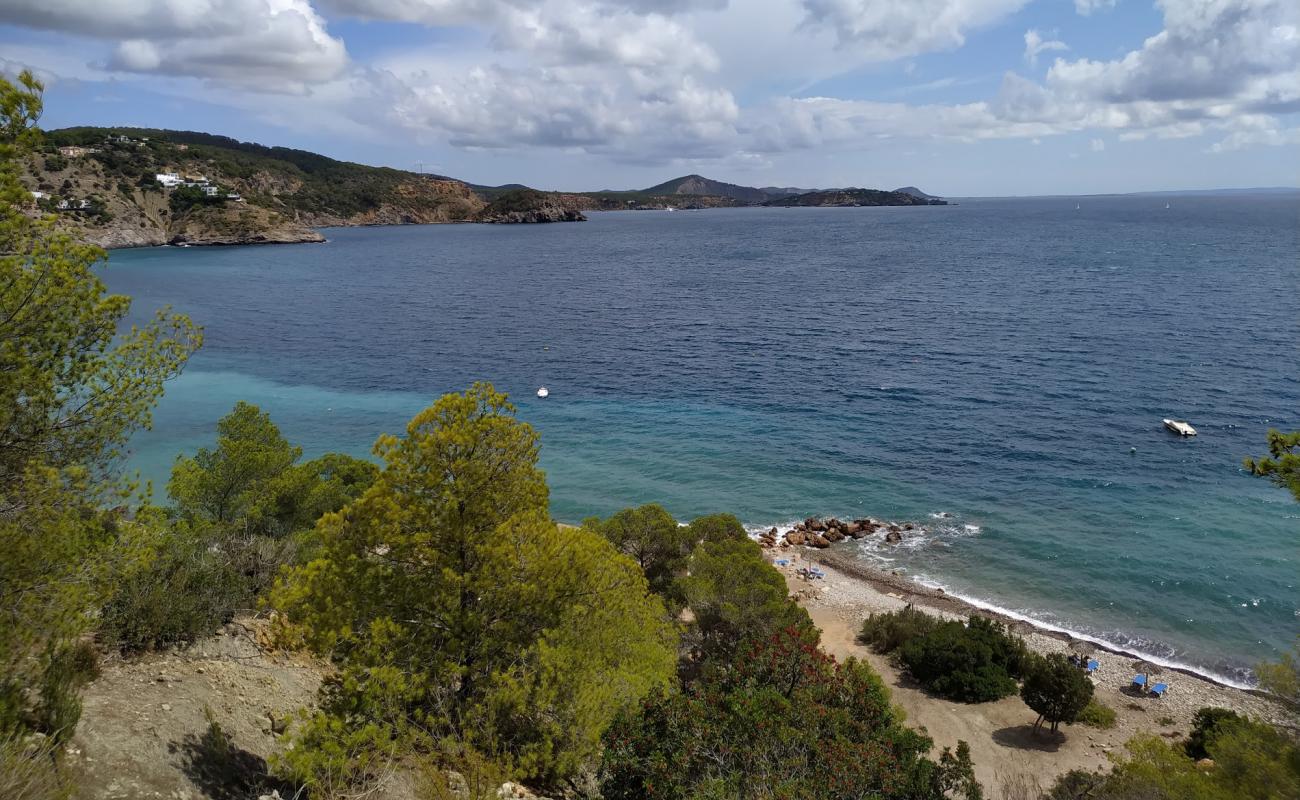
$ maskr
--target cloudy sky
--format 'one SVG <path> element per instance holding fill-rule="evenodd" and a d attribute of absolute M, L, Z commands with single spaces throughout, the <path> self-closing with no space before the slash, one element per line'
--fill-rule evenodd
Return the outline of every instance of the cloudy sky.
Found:
<path fill-rule="evenodd" d="M 479 183 L 524 182 L 547 189 L 637 188 L 691 172 L 750 185 L 920 187 L 947 195 L 1040 194 L 1300 184 L 1300 3 L 1295 0 L 93 0 L 0 0 L 0 71 L 31 67 L 47 80 L 45 128 L 79 124 L 154 126 L 198 130 L 322 152 L 338 158 L 449 174 Z"/>

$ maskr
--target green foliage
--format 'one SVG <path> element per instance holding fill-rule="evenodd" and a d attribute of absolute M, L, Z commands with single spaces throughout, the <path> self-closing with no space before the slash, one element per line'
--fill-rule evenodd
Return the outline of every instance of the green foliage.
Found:
<path fill-rule="evenodd" d="M 1036 731 L 1044 721 L 1051 722 L 1050 731 L 1057 732 L 1060 722 L 1073 723 L 1091 702 L 1094 688 L 1087 675 L 1060 653 L 1053 653 L 1043 657 L 1032 658 L 1026 671 L 1020 694 L 1025 703 L 1040 716 L 1035 723 Z"/>
<path fill-rule="evenodd" d="M 776 569 L 766 562 L 758 545 L 748 539 L 723 538 L 703 541 L 694 551 L 689 562 L 689 576 L 680 580 L 680 593 L 693 613 L 687 637 L 697 663 L 715 659 L 730 661 L 747 641 L 768 639 L 779 631 L 790 628 L 806 632 L 816 641 L 816 630 L 805 610 L 789 598 L 784 579 Z"/>
<path fill-rule="evenodd" d="M 20 736 L 39 730 L 60 741 L 71 733 L 80 709 L 76 694 L 89 675 L 80 642 L 120 554 L 113 550 L 116 516 L 99 510 L 103 502 L 123 497 L 127 488 L 110 478 L 110 470 L 130 434 L 147 424 L 164 379 L 176 373 L 199 341 L 199 334 L 184 317 L 161 314 L 148 326 L 118 332 L 129 306 L 128 298 L 108 295 L 93 268 L 104 252 L 78 243 L 55 229 L 51 218 L 34 219 L 23 213 L 29 196 L 18 179 L 19 165 L 37 142 L 42 85 L 26 71 L 14 83 L 0 76 L 0 589 L 0 736 Z"/>
<path fill-rule="evenodd" d="M 1096 699 L 1092 698 L 1077 716 L 1075 721 L 1088 726 L 1101 729 L 1110 729 L 1115 727 L 1117 718 L 1115 710 Z"/>
<path fill-rule="evenodd" d="M 1271 428 L 1268 432 L 1268 443 L 1270 456 L 1257 459 L 1249 458 L 1244 459 L 1244 467 L 1251 474 L 1267 478 L 1280 487 L 1289 490 L 1300 503 L 1300 431 L 1285 433 Z"/>
<path fill-rule="evenodd" d="M 887 690 L 867 664 L 851 659 L 841 665 L 820 651 L 809 633 L 789 629 L 753 646 L 732 664 L 721 664 L 680 693 L 654 693 L 636 710 L 624 711 L 606 735 L 600 792 L 606 800 L 641 798 L 730 798 L 752 800 L 775 798 L 900 798 L 981 797 L 964 745 L 936 763 L 926 758 L 931 740 L 903 726 L 890 706 Z"/>
<path fill-rule="evenodd" d="M 490 386 L 481 383 L 462 395 L 448 395 L 410 421 L 404 438 L 381 436 L 374 451 L 386 463 L 372 487 L 344 509 L 320 520 L 318 557 L 289 573 L 272 598 L 311 646 L 336 658 L 340 672 L 323 693 L 320 708 L 285 758 L 284 770 L 315 787 L 365 752 L 378 753 L 397 746 L 428 751 L 447 737 L 494 758 L 510 758 L 520 776 L 547 785 L 571 776 L 597 756 L 600 736 L 613 715 L 672 678 L 676 648 L 675 633 L 637 566 L 590 530 L 557 527 L 547 516 L 547 487 L 537 466 L 537 437 L 531 428 L 513 418 L 513 407 Z"/>
<path fill-rule="evenodd" d="M 1283 653 L 1278 661 L 1265 663 L 1257 667 L 1260 688 L 1270 692 L 1292 703 L 1300 704 L 1300 636 L 1297 636 L 1296 643 L 1291 652 Z"/>
<path fill-rule="evenodd" d="M 269 494 L 269 486 L 291 467 L 301 455 L 301 448 L 290 445 L 267 415 L 256 406 L 240 401 L 231 413 L 219 421 L 216 449 L 201 448 L 192 458 L 177 458 L 167 492 L 183 518 L 223 524 L 239 523 L 243 527 L 262 527 L 261 501 Z"/>
<path fill-rule="evenodd" d="M 954 621 L 939 622 L 929 633 L 907 641 L 898 651 L 900 661 L 912 676 L 930 691 L 945 697 L 963 702 L 984 702 L 998 699 L 1016 693 L 1015 676 L 1020 675 L 1027 656 L 1027 650 L 1020 640 L 1009 635 L 1002 623 L 972 615 L 966 624 Z"/>
<path fill-rule="evenodd" d="M 1219 733 L 1244 719 L 1234 711 L 1222 708 L 1207 707 L 1199 709 L 1194 715 L 1192 721 L 1193 729 L 1184 743 L 1184 749 L 1187 756 L 1195 760 L 1209 757 L 1209 746 Z"/>
<path fill-rule="evenodd" d="M 892 653 L 911 640 L 929 635 L 942 622 L 939 618 L 925 613 L 909 605 L 898 611 L 869 615 L 864 622 L 857 638 L 859 643 L 868 646 L 881 653 Z"/>
<path fill-rule="evenodd" d="M 719 542 L 731 540 L 749 540 L 748 534 L 739 519 L 734 515 L 727 513 L 716 513 L 699 517 L 692 521 L 688 526 L 689 538 L 692 543 L 709 542 Z"/>
<path fill-rule="evenodd" d="M 127 651 L 135 651 L 192 641 L 215 630 L 233 617 L 238 608 L 247 608 L 250 594 L 243 579 L 226 554 L 215 546 L 212 527 L 179 525 L 168 528 L 155 521 L 141 533 L 141 556 L 115 580 L 112 593 L 101 611 L 99 636 L 105 644 Z"/>
<path fill-rule="evenodd" d="M 48 172 L 58 172 L 67 168 L 69 163 L 66 157 L 57 152 L 47 154 L 44 158 L 44 169 Z"/>
<path fill-rule="evenodd" d="M 168 199 L 171 210 L 176 213 L 181 213 L 197 206 L 217 206 L 226 204 L 225 194 L 209 195 L 201 188 L 196 186 L 179 186 L 170 192 Z"/>
<path fill-rule="evenodd" d="M 695 542 L 688 526 L 682 526 L 659 504 L 648 504 L 632 509 L 623 509 L 604 521 L 588 520 L 583 524 L 606 538 L 621 552 L 631 557 L 642 570 L 650 584 L 651 590 L 675 603 L 681 602 L 675 579 L 684 572 L 687 560 Z"/>
<path fill-rule="evenodd" d="M 73 784 L 58 768 L 59 744 L 51 739 L 38 739 L 24 738 L 12 734 L 0 736 L 0 796 L 8 800 L 66 800 L 72 796 Z"/>
<path fill-rule="evenodd" d="M 486 215 L 531 211 L 548 204 L 549 198 L 547 194 L 530 188 L 521 188 L 506 191 L 498 195 L 484 208 L 482 213 Z"/>
<path fill-rule="evenodd" d="M 1207 741 L 1207 756 L 1214 764 L 1202 766 L 1180 748 L 1154 736 L 1137 736 L 1126 744 L 1126 753 L 1111 758 L 1116 763 L 1109 774 L 1066 773 L 1048 795 L 1051 800 L 1082 800 L 1086 798 L 1105 798 L 1109 800 L 1275 800 L 1300 796 L 1300 745 L 1293 736 L 1271 726 L 1249 720 L 1221 718 L 1221 724 Z"/>

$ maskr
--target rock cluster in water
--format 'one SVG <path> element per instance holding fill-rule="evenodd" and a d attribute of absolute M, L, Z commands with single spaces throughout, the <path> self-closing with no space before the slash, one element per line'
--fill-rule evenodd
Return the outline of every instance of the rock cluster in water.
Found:
<path fill-rule="evenodd" d="M 763 548 L 806 546 L 822 549 L 845 539 L 860 539 L 879 534 L 883 535 L 884 541 L 892 544 L 900 542 L 908 532 L 919 530 L 915 523 L 897 523 L 865 518 L 848 521 L 831 518 L 825 520 L 815 517 L 811 517 L 795 525 L 783 535 L 774 527 L 759 535 L 758 540 Z"/>

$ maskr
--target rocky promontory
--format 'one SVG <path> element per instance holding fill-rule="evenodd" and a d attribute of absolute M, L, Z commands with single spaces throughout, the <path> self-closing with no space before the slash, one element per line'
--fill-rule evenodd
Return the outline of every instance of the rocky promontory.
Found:
<path fill-rule="evenodd" d="M 816 517 L 809 517 L 783 534 L 775 527 L 759 535 L 758 542 L 765 548 L 811 547 L 819 549 L 829 548 L 832 544 L 849 539 L 856 540 L 878 535 L 887 543 L 894 544 L 902 541 L 905 536 L 920 529 L 914 522 L 900 523 L 864 518 L 848 521 L 835 518 L 823 519 Z"/>
<path fill-rule="evenodd" d="M 474 221 L 493 224 L 515 224 L 587 221 L 585 215 L 579 210 L 563 202 L 554 195 L 527 188 L 522 188 L 506 192 L 497 197 L 477 214 Z"/>

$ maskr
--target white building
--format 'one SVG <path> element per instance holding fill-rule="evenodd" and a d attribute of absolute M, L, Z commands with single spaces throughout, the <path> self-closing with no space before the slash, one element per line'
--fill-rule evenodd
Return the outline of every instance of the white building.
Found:
<path fill-rule="evenodd" d="M 47 198 L 50 196 L 48 193 L 40 191 L 31 191 L 30 193 L 33 199 L 39 201 Z"/>
<path fill-rule="evenodd" d="M 209 185 L 203 185 L 202 189 L 205 195 L 209 197 L 215 197 L 219 194 L 219 190 L 217 186 Z"/>
<path fill-rule="evenodd" d="M 171 172 L 169 173 L 157 173 L 155 176 L 156 181 L 165 188 L 174 188 L 182 183 L 181 177 L 177 173 Z"/>

